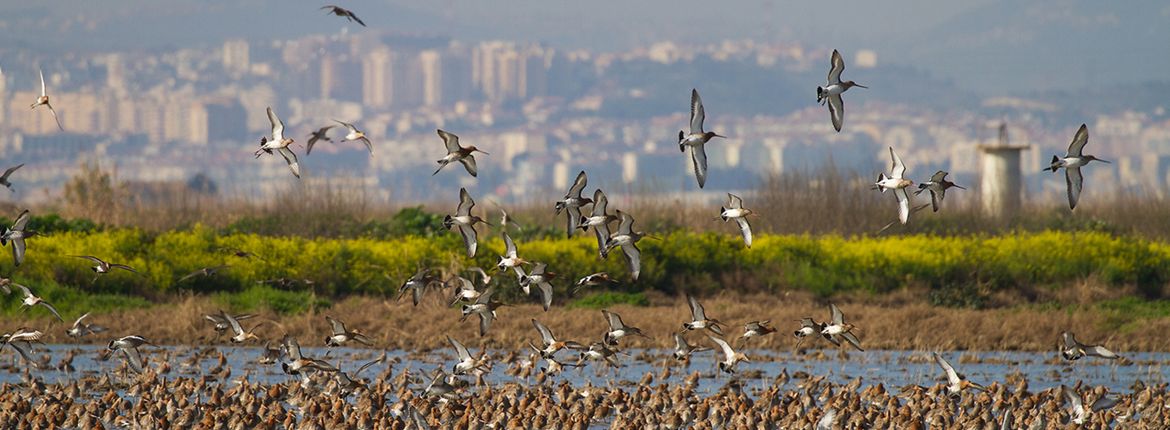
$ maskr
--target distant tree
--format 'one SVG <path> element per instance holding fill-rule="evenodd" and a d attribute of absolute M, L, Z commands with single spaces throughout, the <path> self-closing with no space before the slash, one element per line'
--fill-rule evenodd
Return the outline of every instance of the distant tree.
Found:
<path fill-rule="evenodd" d="M 210 178 L 207 174 L 200 172 L 190 178 L 187 183 L 187 188 L 192 191 L 209 195 L 215 195 L 218 191 L 218 187 L 214 180 Z"/>
<path fill-rule="evenodd" d="M 85 162 L 81 164 L 79 172 L 68 180 L 64 187 L 65 201 L 69 213 L 73 216 L 82 216 L 100 223 L 117 224 L 117 220 L 113 219 L 119 214 L 119 209 L 125 202 L 126 192 L 125 187 L 121 182 L 117 181 L 114 173 L 104 170 L 96 163 Z"/>

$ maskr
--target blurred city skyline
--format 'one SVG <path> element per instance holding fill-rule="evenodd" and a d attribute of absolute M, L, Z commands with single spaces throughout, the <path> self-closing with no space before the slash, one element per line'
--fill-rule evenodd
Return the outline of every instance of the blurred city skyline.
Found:
<path fill-rule="evenodd" d="M 457 184 L 508 202 L 561 192 L 578 169 L 590 172 L 591 184 L 636 192 L 701 193 L 709 200 L 728 190 L 754 189 L 766 176 L 833 165 L 868 177 L 887 166 L 886 146 L 896 146 L 916 177 L 948 169 L 958 183 L 976 183 L 976 146 L 994 141 L 997 124 L 1007 122 L 1013 143 L 1031 146 L 1024 159 L 1027 195 L 1062 198 L 1063 179 L 1037 173 L 1052 153 L 1062 153 L 1077 125 L 1088 123 L 1094 153 L 1119 162 L 1091 169 L 1089 176 L 1121 188 L 1161 193 L 1170 188 L 1170 82 L 1163 73 L 1170 59 L 1170 6 L 1148 1 L 1122 8 L 1083 0 L 1021 5 L 1006 1 L 982 0 L 955 5 L 906 0 L 882 3 L 839 2 L 831 12 L 819 4 L 760 0 L 726 5 L 701 2 L 506 2 L 357 2 L 345 4 L 369 25 L 368 29 L 324 13 L 316 2 L 261 0 L 192 2 L 135 0 L 117 4 L 0 4 L 0 27 L 12 36 L 0 42 L 0 157 L 6 164 L 29 163 L 14 177 L 18 191 L 12 199 L 34 202 L 57 199 L 61 185 L 87 161 L 118 170 L 121 180 L 137 183 L 217 183 L 221 191 L 268 197 L 296 182 L 280 159 L 248 156 L 268 126 L 264 107 L 272 106 L 301 145 L 310 130 L 341 120 L 356 123 L 374 139 L 374 158 L 359 145 L 318 143 L 310 156 L 297 147 L 308 184 L 323 180 L 369 190 L 377 200 L 424 201 Z M 678 153 L 673 136 L 685 125 L 690 88 L 699 89 L 707 106 L 709 127 L 731 137 L 709 146 L 713 179 L 704 191 L 694 187 L 687 156 Z M 849 92 L 844 131 L 833 133 L 825 107 L 815 104 L 815 87 L 824 81 L 831 50 L 840 49 L 848 65 L 845 76 L 871 88 Z M 475 180 L 456 170 L 429 176 L 444 151 L 434 129 L 443 128 L 492 153 L 480 160 L 481 176 Z M 48 112 L 26 108 L 39 93 L 38 69 L 43 69 L 65 132 L 60 132 Z"/>

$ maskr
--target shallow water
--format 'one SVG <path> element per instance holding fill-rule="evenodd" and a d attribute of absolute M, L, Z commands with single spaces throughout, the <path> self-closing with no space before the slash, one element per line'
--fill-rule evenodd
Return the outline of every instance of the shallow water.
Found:
<path fill-rule="evenodd" d="M 1170 362 L 1170 353 L 1136 353 L 1126 356 L 1131 362 L 1086 358 L 1073 362 L 1061 361 L 1056 353 L 988 351 L 942 353 L 959 371 L 978 384 L 1011 383 L 1024 375 L 1033 391 L 1081 381 L 1087 384 L 1105 386 L 1114 391 L 1127 391 L 1136 380 L 1155 384 L 1165 380 L 1163 364 Z M 909 384 L 929 386 L 942 381 L 942 371 L 928 353 L 917 351 L 875 351 L 840 353 L 835 350 L 809 350 L 800 355 L 784 352 L 747 350 L 751 362 L 740 363 L 737 374 L 745 389 L 764 388 L 784 370 L 797 382 L 799 371 L 814 376 L 824 376 L 830 381 L 843 384 L 861 376 L 863 385 L 883 384 L 890 389 Z M 588 383 L 595 386 L 636 384 L 648 372 L 655 373 L 655 384 L 664 365 L 672 366 L 671 381 L 678 382 L 695 370 L 702 375 L 697 391 L 700 395 L 713 393 L 733 378 L 729 375 L 717 373 L 715 351 L 700 352 L 693 357 L 689 368 L 684 369 L 664 350 L 630 350 L 618 355 L 621 368 L 613 369 L 592 361 L 581 369 L 568 368 L 553 380 L 564 380 L 578 386 Z M 33 370 L 32 374 L 47 383 L 63 382 L 78 376 L 112 371 L 122 364 L 122 354 L 116 354 L 108 361 L 99 361 L 99 352 L 105 348 L 98 345 L 49 345 L 36 348 L 37 355 L 50 354 L 50 367 L 54 367 L 69 350 L 75 350 L 74 375 L 54 369 Z M 278 365 L 264 365 L 257 363 L 262 347 L 216 347 L 225 354 L 234 380 L 246 374 L 252 383 L 277 383 L 291 380 L 296 377 L 283 374 Z M 171 353 L 172 375 L 198 375 L 216 366 L 219 355 L 209 354 L 195 366 L 185 365 L 197 350 L 186 347 L 146 347 L 142 350 L 151 366 L 156 366 L 167 351 Z M 404 351 L 387 351 L 389 361 L 401 360 L 393 366 L 396 373 L 408 368 L 414 374 L 428 373 L 438 366 L 449 371 L 455 361 L 451 350 L 439 350 L 429 353 L 408 353 Z M 324 359 L 349 372 L 380 355 L 381 350 L 302 347 L 307 356 Z M 8 347 L 0 356 L 0 382 L 20 383 L 25 365 L 16 353 Z M 519 381 L 505 372 L 509 365 L 497 362 L 486 378 L 491 383 Z M 379 363 L 366 370 L 360 377 L 369 378 L 382 372 L 389 363 Z M 574 363 L 575 357 L 566 351 L 557 355 L 563 363 Z M 496 350 L 491 356 L 497 359 L 507 354 Z"/>

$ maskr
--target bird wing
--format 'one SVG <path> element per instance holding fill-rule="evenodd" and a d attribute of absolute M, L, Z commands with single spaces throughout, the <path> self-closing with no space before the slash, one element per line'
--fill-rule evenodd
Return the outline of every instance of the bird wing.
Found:
<path fill-rule="evenodd" d="M 552 285 L 548 282 L 541 282 L 537 284 L 537 286 L 541 293 L 542 304 L 544 311 L 548 310 L 552 303 L 552 299 L 553 293 Z"/>
<path fill-rule="evenodd" d="M 358 132 L 357 131 L 356 127 L 352 124 L 341 121 L 334 119 L 334 121 L 340 124 L 348 129 L 348 132 L 354 133 Z"/>
<path fill-rule="evenodd" d="M 77 328 L 81 325 L 82 321 L 90 315 L 91 314 L 87 312 L 81 316 L 73 323 L 72 327 L 76 329 Z"/>
<path fill-rule="evenodd" d="M 45 80 L 43 74 L 43 70 L 39 70 L 40 81 L 41 85 L 41 95 L 42 97 L 47 95 L 47 90 Z"/>
<path fill-rule="evenodd" d="M 329 316 L 325 316 L 325 319 L 330 323 L 331 327 L 331 333 L 334 335 L 342 335 L 347 333 L 346 327 L 342 321 L 336 319 Z"/>
<path fill-rule="evenodd" d="M 1066 167 L 1066 178 L 1067 192 L 1070 209 L 1074 209 L 1079 199 L 1083 186 L 1083 177 L 1079 167 Z"/>
<path fill-rule="evenodd" d="M 549 329 L 544 325 L 535 319 L 532 319 L 532 323 L 541 336 L 543 342 L 546 346 L 551 344 L 555 342 L 555 338 Z"/>
<path fill-rule="evenodd" d="M 221 317 L 223 317 L 225 321 L 227 321 L 231 327 L 232 331 L 237 335 L 243 334 L 244 332 L 243 328 L 237 319 L 224 311 L 221 311 Z"/>
<path fill-rule="evenodd" d="M 834 50 L 831 57 L 831 68 L 828 74 L 827 80 L 830 85 L 841 83 L 840 76 L 845 68 L 845 65 L 841 55 L 837 50 Z"/>
<path fill-rule="evenodd" d="M 456 215 L 459 216 L 467 216 L 471 215 L 471 211 L 475 204 L 474 200 L 471 197 L 465 188 L 460 188 L 460 202 L 457 208 Z"/>
<path fill-rule="evenodd" d="M 594 201 L 591 216 L 602 216 L 606 215 L 608 201 L 607 197 L 601 188 L 595 190 L 593 201 Z"/>
<path fill-rule="evenodd" d="M 16 283 L 12 284 L 14 285 L 20 289 L 25 297 L 29 297 L 33 296 L 33 294 L 29 288 L 21 284 L 15 284 Z"/>
<path fill-rule="evenodd" d="M 843 100 L 840 94 L 836 94 L 834 95 L 830 95 L 828 99 L 828 106 L 830 113 L 833 126 L 837 132 L 840 132 L 843 123 L 844 111 L 845 113 Z"/>
<path fill-rule="evenodd" d="M 703 133 L 703 125 L 705 118 L 705 110 L 700 96 L 696 89 L 692 89 L 690 124 L 690 133 Z"/>
<path fill-rule="evenodd" d="M 730 359 L 735 356 L 735 351 L 731 347 L 726 341 L 720 338 L 708 335 L 708 337 L 714 341 L 722 350 L 723 354 L 725 355 L 726 359 Z"/>
<path fill-rule="evenodd" d="M 478 314 L 480 319 L 480 337 L 485 336 L 490 327 L 492 320 L 492 314 L 489 310 L 489 312 L 482 312 Z"/>
<path fill-rule="evenodd" d="M 696 178 L 701 189 L 704 186 L 707 178 L 707 157 L 705 153 L 705 144 L 696 144 L 691 146 L 693 164 Z"/>
<path fill-rule="evenodd" d="M 12 240 L 13 245 L 13 249 L 14 265 L 19 266 L 23 262 L 26 248 L 26 244 L 24 238 L 17 238 Z"/>
<path fill-rule="evenodd" d="M 25 165 L 26 164 L 22 163 L 21 164 L 11 167 L 6 170 L 3 175 L 0 175 L 3 179 L 7 179 L 13 172 L 19 169 Z"/>
<path fill-rule="evenodd" d="M 611 331 L 619 330 L 625 328 L 625 325 L 621 318 L 619 314 L 606 310 L 602 310 L 603 314 L 607 319 Z"/>
<path fill-rule="evenodd" d="M 129 364 L 134 371 L 138 373 L 143 373 L 143 361 L 139 350 L 135 347 L 130 347 L 126 348 L 120 348 L 126 357 Z"/>
<path fill-rule="evenodd" d="M 127 265 L 121 264 L 110 264 L 111 269 L 112 268 L 116 268 L 128 271 L 134 273 L 139 273 L 138 271 Z"/>
<path fill-rule="evenodd" d="M 705 315 L 705 310 L 699 301 L 692 296 L 688 295 L 687 298 L 688 302 L 692 315 L 692 321 L 703 321 L 707 319 Z"/>
<path fill-rule="evenodd" d="M 1071 411 L 1078 416 L 1083 416 L 1085 411 L 1084 410 L 1083 400 L 1080 394 L 1067 386 L 1061 385 L 1061 390 L 1064 395 L 1065 400 L 1071 404 Z"/>
<path fill-rule="evenodd" d="M 841 333 L 841 337 L 842 337 L 855 348 L 859 351 L 864 351 L 864 349 L 860 346 L 860 342 L 858 338 L 854 334 L 850 332 Z"/>
<path fill-rule="evenodd" d="M 1086 346 L 1085 351 L 1087 355 L 1091 355 L 1098 356 L 1104 358 L 1116 359 L 1120 357 L 1113 352 L 1106 348 L 1100 345 L 1093 345 L 1091 346 Z"/>
<path fill-rule="evenodd" d="M 1069 349 L 1077 347 L 1079 343 L 1075 340 L 1075 336 L 1069 332 L 1063 332 L 1061 336 L 1062 342 L 1065 349 Z"/>
<path fill-rule="evenodd" d="M 961 381 L 957 373 L 953 367 L 944 359 L 937 353 L 933 353 L 933 357 L 938 364 L 942 367 L 945 373 L 950 384 L 959 384 Z"/>
<path fill-rule="evenodd" d="M 54 119 L 59 128 L 59 130 L 64 131 L 63 126 L 60 121 L 58 116 L 56 113 L 54 108 L 48 103 L 46 103 L 46 105 Z"/>
<path fill-rule="evenodd" d="M 817 422 L 816 426 L 816 430 L 831 430 L 836 420 L 837 413 L 836 409 L 829 409 Z"/>
<path fill-rule="evenodd" d="M 930 182 L 932 182 L 940 185 L 945 179 L 948 173 L 949 172 L 939 170 L 930 177 Z"/>
<path fill-rule="evenodd" d="M 43 306 L 49 310 L 59 321 L 64 322 L 64 320 L 59 313 L 55 308 L 55 307 L 48 302 L 41 300 L 38 304 Z"/>
<path fill-rule="evenodd" d="M 904 177 L 905 172 L 906 168 L 904 164 L 900 158 L 893 149 L 892 147 L 889 148 L 890 152 L 892 161 L 891 174 L 891 178 L 895 178 L 900 179 Z"/>
<path fill-rule="evenodd" d="M 1076 133 L 1068 148 L 1067 156 L 1072 157 L 1081 157 L 1083 153 L 1083 149 L 1088 140 L 1088 130 L 1086 124 L 1082 124 Z"/>
<path fill-rule="evenodd" d="M 577 228 L 580 221 L 581 215 L 580 208 L 576 206 L 570 206 L 566 208 L 567 218 L 567 236 L 571 237 L 573 233 Z"/>
<path fill-rule="evenodd" d="M 471 355 L 467 348 L 461 343 L 457 340 L 447 335 L 447 339 L 454 349 L 455 349 L 460 360 L 467 360 L 472 359 Z"/>
<path fill-rule="evenodd" d="M 746 218 L 747 217 L 740 217 L 735 219 L 739 225 L 743 238 L 747 247 L 750 248 L 752 243 L 752 235 L 751 228 Z"/>
<path fill-rule="evenodd" d="M 31 350 L 32 346 L 30 342 L 22 341 L 7 342 L 7 344 L 12 346 L 21 356 L 24 360 L 35 368 L 39 368 L 40 366 L 33 356 L 31 356 Z"/>
<path fill-rule="evenodd" d="M 504 231 L 503 236 L 506 248 L 505 257 L 510 258 L 517 258 L 517 248 L 515 244 L 508 234 Z"/>
<path fill-rule="evenodd" d="M 680 334 L 676 332 L 673 336 L 676 345 L 675 348 L 678 351 L 686 351 L 690 349 L 690 345 Z"/>
<path fill-rule="evenodd" d="M 468 256 L 468 258 L 473 258 L 477 249 L 477 232 L 473 227 L 469 226 L 459 225 L 459 231 L 464 241 Z"/>
<path fill-rule="evenodd" d="M 383 362 L 386 358 L 385 352 L 377 359 L 364 364 L 354 373 L 354 377 L 356 377 L 365 370 L 370 367 L 376 364 Z"/>
<path fill-rule="evenodd" d="M 102 260 L 101 259 L 94 256 L 82 255 L 75 255 L 72 257 L 87 259 L 99 265 L 105 265 L 106 263 Z"/>
<path fill-rule="evenodd" d="M 351 11 L 347 11 L 347 15 L 351 18 L 356 22 L 364 27 L 366 27 L 366 25 L 360 18 L 356 16 L 356 14 Z"/>
<path fill-rule="evenodd" d="M 299 344 L 296 339 L 285 335 L 284 342 L 284 346 L 291 360 L 299 360 L 303 358 L 300 348 Z"/>
<path fill-rule="evenodd" d="M 26 209 L 20 213 L 9 230 L 19 231 L 23 231 L 25 229 L 31 218 L 29 211 Z"/>
<path fill-rule="evenodd" d="M 279 152 L 288 164 L 293 174 L 298 178 L 300 178 L 300 172 L 299 163 L 296 156 L 294 152 L 287 147 L 283 147 L 278 150 Z"/>
<path fill-rule="evenodd" d="M 566 195 L 566 197 L 575 197 L 580 198 L 583 190 L 587 184 L 587 178 L 586 174 L 584 170 L 581 170 L 575 179 L 573 184 Z"/>
<path fill-rule="evenodd" d="M 840 325 L 844 324 L 844 319 L 843 312 L 834 304 L 830 303 L 831 319 L 832 324 L 836 325 Z"/>
<path fill-rule="evenodd" d="M 930 192 L 931 198 L 931 204 L 934 212 L 937 212 L 939 210 L 942 201 L 945 196 L 945 189 L 941 186 L 928 188 Z"/>
<path fill-rule="evenodd" d="M 631 276 L 633 280 L 637 280 L 640 272 L 640 251 L 633 242 L 622 246 L 622 249 L 628 260 Z"/>
<path fill-rule="evenodd" d="M 740 197 L 730 193 L 728 193 L 729 203 L 729 209 L 742 209 L 743 207 L 742 199 Z"/>
<path fill-rule="evenodd" d="M 283 141 L 284 124 L 276 115 L 271 107 L 267 107 L 267 114 L 271 124 L 272 139 L 277 142 Z"/>
<path fill-rule="evenodd" d="M 441 129 L 437 129 L 437 133 L 443 141 L 446 149 L 448 153 L 452 153 L 460 151 L 461 147 L 459 143 L 459 139 L 457 135 L 447 132 Z"/>
<path fill-rule="evenodd" d="M 477 166 L 476 161 L 473 155 L 469 155 L 459 159 L 459 162 L 465 167 L 466 171 L 474 177 L 477 177 Z"/>
<path fill-rule="evenodd" d="M 907 224 L 910 211 L 910 207 L 909 196 L 905 188 L 894 189 L 894 194 L 897 199 L 899 212 L 899 219 L 902 224 Z"/>
<path fill-rule="evenodd" d="M 601 224 L 593 227 L 596 236 L 598 241 L 598 246 L 599 252 L 605 252 L 606 246 L 610 236 L 610 233 L 607 224 Z"/>
<path fill-rule="evenodd" d="M 633 233 L 633 229 L 632 225 L 634 221 L 633 217 L 628 214 L 618 210 L 617 213 L 620 219 L 620 223 L 617 232 L 619 234 L 624 234 L 628 235 Z"/>
<path fill-rule="evenodd" d="M 367 148 L 368 152 L 372 155 L 372 144 L 368 137 L 363 136 L 360 139 Z"/>

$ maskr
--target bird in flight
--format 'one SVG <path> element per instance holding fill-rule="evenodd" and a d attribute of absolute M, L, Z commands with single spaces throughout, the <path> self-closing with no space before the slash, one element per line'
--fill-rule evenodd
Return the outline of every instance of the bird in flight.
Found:
<path fill-rule="evenodd" d="M 833 126 L 837 132 L 841 131 L 845 111 L 843 101 L 841 94 L 853 87 L 868 88 L 851 80 L 847 81 L 841 81 L 840 77 L 845 67 L 842 57 L 838 51 L 834 49 L 831 59 L 831 68 L 828 74 L 827 85 L 817 87 L 817 101 L 823 105 L 827 102 Z"/>
<path fill-rule="evenodd" d="M 56 123 L 61 131 L 65 131 L 64 130 L 54 109 L 50 103 L 49 97 L 47 94 L 47 90 L 43 74 L 43 70 L 39 71 L 41 86 L 41 94 L 34 103 L 30 105 L 30 109 L 34 109 L 39 106 L 43 105 L 47 107 L 51 113 Z"/>
<path fill-rule="evenodd" d="M 366 24 L 361 19 L 356 16 L 353 11 L 334 5 L 327 5 L 319 8 L 323 10 L 327 10 L 327 14 L 330 14 L 345 18 L 351 22 L 356 22 L 366 28 Z"/>

